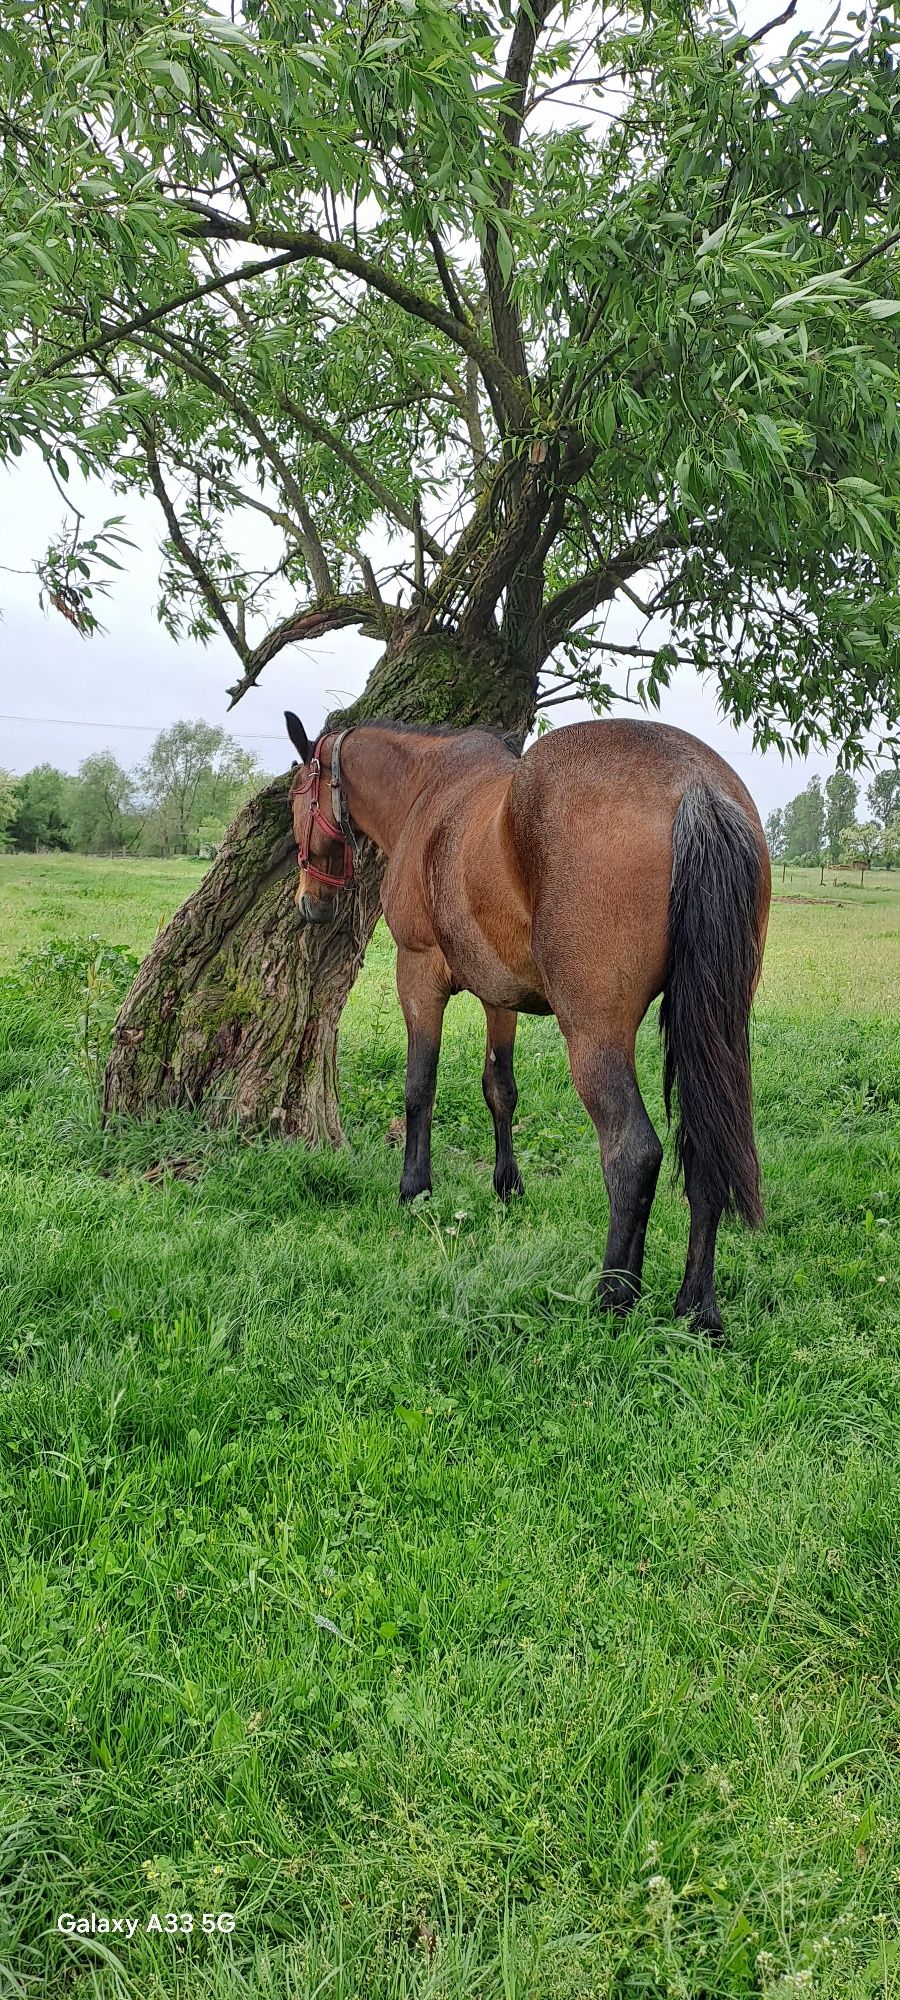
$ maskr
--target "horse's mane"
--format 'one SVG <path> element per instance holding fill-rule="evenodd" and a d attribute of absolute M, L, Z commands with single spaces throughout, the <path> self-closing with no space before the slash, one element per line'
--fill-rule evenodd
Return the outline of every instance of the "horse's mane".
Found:
<path fill-rule="evenodd" d="M 521 744 L 514 731 L 506 730 L 499 725 L 478 724 L 459 727 L 448 725 L 432 725 L 398 722 L 389 717 L 379 717 L 371 720 L 367 718 L 358 725 L 361 727 L 394 731 L 398 733 L 428 737 L 453 739 L 475 734 L 484 734 L 501 743 L 517 757 L 521 756 Z"/>

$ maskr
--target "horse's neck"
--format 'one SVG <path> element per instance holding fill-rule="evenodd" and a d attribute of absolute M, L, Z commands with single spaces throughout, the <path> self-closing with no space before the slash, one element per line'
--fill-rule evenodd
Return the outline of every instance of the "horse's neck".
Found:
<path fill-rule="evenodd" d="M 435 754 L 439 752 L 440 740 L 388 729 L 366 729 L 364 724 L 349 737 L 342 755 L 343 778 L 348 807 L 353 822 L 388 856 L 392 852 L 413 804 L 424 783 Z"/>

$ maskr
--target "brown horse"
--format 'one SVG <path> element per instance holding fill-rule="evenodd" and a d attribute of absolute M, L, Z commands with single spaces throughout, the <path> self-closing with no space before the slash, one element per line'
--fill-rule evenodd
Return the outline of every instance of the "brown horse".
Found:
<path fill-rule="evenodd" d="M 351 872 L 358 834 L 368 836 L 388 858 L 381 894 L 385 916 L 397 946 L 397 984 L 408 1033 L 405 1154 L 401 1201 L 431 1189 L 430 1136 L 443 1013 L 451 994 L 466 989 L 481 999 L 488 1020 L 483 1092 L 493 1117 L 496 1143 L 495 1189 L 504 1199 L 523 1190 L 512 1142 L 516 1014 L 554 1012 L 567 1042 L 573 1080 L 597 1130 L 611 1214 L 599 1295 L 606 1309 L 626 1312 L 640 1291 L 646 1229 L 662 1157 L 661 1143 L 644 1107 L 635 1074 L 635 1033 L 652 1000 L 661 993 L 666 1109 L 678 1095 L 677 1157 L 684 1173 L 691 1218 L 687 1266 L 675 1309 L 718 1340 L 723 1332 L 713 1285 L 716 1237 L 721 1214 L 730 1208 L 754 1225 L 761 1215 L 759 1168 L 753 1133 L 748 1019 L 761 962 L 770 898 L 770 865 L 758 813 L 737 774 L 705 744 L 681 731 L 652 722 L 606 721 L 563 727 L 541 738 L 521 757 L 489 730 L 430 731 L 378 723 L 322 737 L 313 749 L 296 715 L 285 717 L 301 765 L 290 790 L 301 877 L 296 900 L 307 921 L 327 921 Z"/>

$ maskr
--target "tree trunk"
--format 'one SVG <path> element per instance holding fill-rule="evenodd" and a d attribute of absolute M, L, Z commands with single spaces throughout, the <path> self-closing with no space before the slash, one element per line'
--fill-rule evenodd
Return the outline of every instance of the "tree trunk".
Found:
<path fill-rule="evenodd" d="M 173 1106 L 198 1106 L 210 1122 L 276 1132 L 286 1138 L 338 1145 L 342 1137 L 337 1095 L 337 1039 L 340 1016 L 379 914 L 382 858 L 367 844 L 353 888 L 343 893 L 332 925 L 299 925 L 293 899 L 296 856 L 287 802 L 290 772 L 272 783 L 238 814 L 209 873 L 153 945 L 118 1016 L 104 1087 L 104 1115 L 146 1116 Z M 533 714 L 535 687 L 530 665 L 505 659 L 490 645 L 464 650 L 446 633 L 423 635 L 410 620 L 380 658 L 359 701 L 329 722 L 344 725 L 384 716 L 403 722 L 500 725 L 524 736 Z"/>

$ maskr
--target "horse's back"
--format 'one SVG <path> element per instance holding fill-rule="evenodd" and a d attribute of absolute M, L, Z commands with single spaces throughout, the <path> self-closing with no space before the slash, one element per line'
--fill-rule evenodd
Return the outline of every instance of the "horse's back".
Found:
<path fill-rule="evenodd" d="M 669 898 L 672 873 L 674 819 L 689 786 L 703 784 L 733 800 L 746 813 L 763 856 L 766 847 L 755 806 L 738 776 L 717 753 L 690 734 L 660 723 L 614 720 L 571 725 L 540 738 L 523 757 L 510 784 L 506 810 L 510 842 L 531 912 L 532 946 L 547 989 L 563 1025 L 570 1010 L 599 1009 L 607 1019 L 621 1015 L 628 1034 L 664 984 L 668 961 Z"/>
<path fill-rule="evenodd" d="M 742 807 L 762 847 L 765 842 L 755 804 L 736 772 L 715 750 L 687 732 L 661 723 L 617 719 L 575 724 L 545 734 L 525 753 L 514 773 L 508 791 L 508 820 L 511 835 L 527 879 L 544 874 L 549 850 L 571 852 L 579 843 L 595 853 L 599 845 L 610 867 L 635 858 L 635 842 L 648 860 L 661 844 L 663 861 L 670 873 L 672 826 L 682 797 L 691 784 L 705 784 Z"/>
<path fill-rule="evenodd" d="M 553 795 L 559 786 L 587 791 L 593 802 L 598 798 L 621 804 L 630 797 L 646 802 L 648 786 L 652 786 L 655 795 L 677 805 L 689 783 L 706 782 L 741 804 L 753 821 L 757 817 L 752 798 L 735 771 L 716 751 L 693 735 L 674 726 L 648 720 L 614 719 L 573 724 L 550 732 L 537 740 L 523 755 L 513 780 L 512 793 L 535 799 Z"/>

